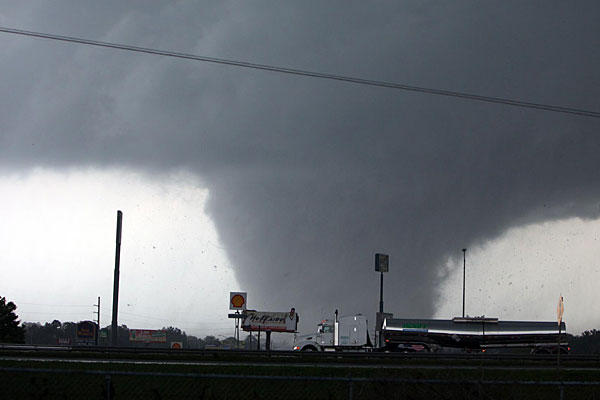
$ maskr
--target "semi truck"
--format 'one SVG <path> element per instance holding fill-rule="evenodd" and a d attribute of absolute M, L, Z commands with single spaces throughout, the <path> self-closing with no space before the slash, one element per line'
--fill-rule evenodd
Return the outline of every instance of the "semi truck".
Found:
<path fill-rule="evenodd" d="M 317 329 L 314 333 L 295 337 L 293 350 L 298 351 L 360 351 L 374 349 L 369 335 L 366 317 L 359 314 L 355 315 L 338 317 L 338 312 L 336 309 L 334 321 L 324 319 L 317 325 Z"/>
<path fill-rule="evenodd" d="M 323 320 L 317 326 L 317 331 L 311 334 L 295 337 L 293 351 L 376 351 L 399 352 L 434 351 L 450 348 L 472 351 L 485 351 L 489 349 L 510 348 L 527 348 L 533 353 L 546 353 L 565 352 L 569 350 L 568 344 L 560 334 L 565 332 L 564 321 L 559 325 L 555 322 L 519 321 L 500 321 L 496 318 L 476 317 L 458 317 L 450 320 L 434 319 L 410 319 L 384 318 L 380 330 L 380 345 L 374 346 L 369 335 L 366 316 L 356 315 L 339 317 L 336 309 L 334 320 Z"/>

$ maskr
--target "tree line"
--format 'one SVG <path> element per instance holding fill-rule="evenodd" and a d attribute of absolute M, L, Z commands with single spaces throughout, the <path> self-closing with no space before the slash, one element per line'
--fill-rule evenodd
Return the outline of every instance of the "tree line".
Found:
<path fill-rule="evenodd" d="M 27 322 L 21 323 L 16 312 L 17 306 L 12 302 L 7 302 L 6 298 L 0 296 L 0 343 L 10 343 L 42 345 L 78 344 L 77 322 L 63 322 L 56 320 L 42 324 L 37 322 Z M 130 333 L 127 325 L 120 325 L 117 332 L 117 345 L 123 347 L 141 347 L 168 348 L 174 342 L 181 343 L 184 348 L 201 349 L 219 348 L 224 349 L 238 347 L 235 337 L 229 337 L 222 339 L 209 335 L 202 338 L 187 334 L 179 328 L 171 326 L 162 328 L 166 335 L 166 343 L 143 343 L 130 341 Z M 98 330 L 98 346 L 106 346 L 110 345 L 111 331 L 110 325 Z M 247 349 L 255 349 L 257 345 L 256 338 L 249 336 L 240 341 L 240 348 Z"/>
<path fill-rule="evenodd" d="M 166 333 L 166 343 L 146 343 L 130 341 L 130 333 L 127 325 L 119 325 L 117 335 L 117 345 L 121 347 L 137 347 L 168 348 L 171 344 L 176 342 L 181 343 L 184 348 L 198 349 L 217 348 L 236 348 L 236 341 L 234 337 L 229 337 L 222 339 L 209 335 L 202 338 L 187 334 L 179 328 L 171 326 L 160 329 Z M 53 322 L 44 324 L 27 322 L 23 324 L 25 331 L 25 344 L 39 345 L 78 344 L 77 329 L 77 323 L 73 322 L 61 322 L 55 319 Z M 112 333 L 110 325 L 99 330 L 98 341 L 98 346 L 109 346 Z M 240 348 L 251 348 L 257 342 L 249 336 L 240 342 Z"/>

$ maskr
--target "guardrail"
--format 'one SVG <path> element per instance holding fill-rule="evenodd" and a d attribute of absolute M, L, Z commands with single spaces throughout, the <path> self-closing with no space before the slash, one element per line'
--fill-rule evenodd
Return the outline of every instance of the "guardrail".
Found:
<path fill-rule="evenodd" d="M 273 350 L 269 351 L 248 350 L 196 349 L 178 349 L 131 347 L 71 346 L 59 346 L 8 344 L 0 344 L 0 351 L 32 353 L 47 352 L 61 354 L 69 353 L 74 354 L 88 353 L 102 355 L 113 355 L 117 354 L 126 355 L 164 355 L 173 357 L 182 356 L 189 357 L 193 356 L 218 358 L 228 356 L 239 358 L 269 359 L 284 358 L 288 360 L 334 360 L 340 362 L 355 360 L 391 360 L 420 359 L 425 360 L 429 359 L 442 360 L 501 360 L 544 361 L 555 362 L 558 356 L 549 354 L 509 354 L 485 352 L 467 353 L 450 353 L 440 352 L 428 353 L 424 352 L 406 353 L 360 352 L 306 352 Z M 589 355 L 572 353 L 560 355 L 561 362 L 578 361 L 600 362 L 600 354 L 593 354 Z"/>

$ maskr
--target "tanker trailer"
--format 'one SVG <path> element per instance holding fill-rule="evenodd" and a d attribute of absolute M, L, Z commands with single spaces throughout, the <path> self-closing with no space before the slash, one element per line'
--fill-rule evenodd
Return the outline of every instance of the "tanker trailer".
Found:
<path fill-rule="evenodd" d="M 410 344 L 421 344 L 430 350 L 442 347 L 475 350 L 483 350 L 495 348 L 529 348 L 534 353 L 549 353 L 558 351 L 565 352 L 569 350 L 568 343 L 561 339 L 559 347 L 559 333 L 565 333 L 565 325 L 562 321 L 559 329 L 557 322 L 517 321 L 500 321 L 496 318 L 475 317 L 457 318 L 450 320 L 426 319 L 385 319 L 382 326 L 382 343 L 387 351 L 398 351 Z"/>

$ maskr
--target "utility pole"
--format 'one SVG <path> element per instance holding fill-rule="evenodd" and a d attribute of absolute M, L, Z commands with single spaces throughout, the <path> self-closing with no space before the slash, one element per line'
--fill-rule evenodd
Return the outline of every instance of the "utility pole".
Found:
<path fill-rule="evenodd" d="M 112 319 L 111 330 L 111 346 L 117 346 L 117 341 L 118 337 L 117 333 L 118 327 L 118 300 L 119 286 L 120 264 L 121 230 L 122 232 L 122 212 L 118 209 L 117 214 L 116 246 L 114 276 L 113 299 Z"/>
<path fill-rule="evenodd" d="M 94 314 L 97 314 L 97 324 L 96 341 L 96 345 L 100 344 L 99 343 L 99 339 L 100 323 L 100 296 L 98 296 L 97 304 L 96 304 L 93 306 L 97 306 L 97 311 L 94 311 Z"/>
<path fill-rule="evenodd" d="M 466 253 L 467 249 L 463 247 L 462 252 L 463 250 L 463 284 L 462 303 L 462 316 L 464 319 L 465 315 L 465 291 L 466 271 Z"/>

